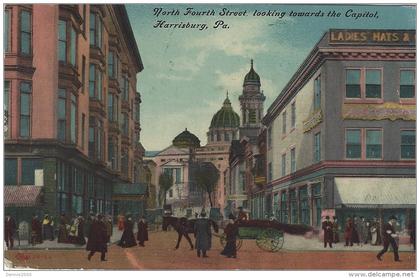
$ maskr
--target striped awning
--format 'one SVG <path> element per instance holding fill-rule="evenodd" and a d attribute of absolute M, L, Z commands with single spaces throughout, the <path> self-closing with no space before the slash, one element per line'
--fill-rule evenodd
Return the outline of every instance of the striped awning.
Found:
<path fill-rule="evenodd" d="M 415 208 L 416 204 L 416 178 L 366 178 L 338 177 L 335 178 L 334 195 L 334 203 L 336 208 L 344 207 L 355 208 Z"/>
<path fill-rule="evenodd" d="M 28 185 L 14 186 L 16 185 L 10 186 L 6 185 L 4 188 L 4 207 L 34 207 L 40 205 L 40 203 L 42 192 L 42 186 Z"/>

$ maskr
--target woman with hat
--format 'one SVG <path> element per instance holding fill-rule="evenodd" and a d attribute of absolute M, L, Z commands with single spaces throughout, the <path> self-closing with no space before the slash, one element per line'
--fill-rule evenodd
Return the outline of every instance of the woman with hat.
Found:
<path fill-rule="evenodd" d="M 239 236 L 239 230 L 236 224 L 235 223 L 235 218 L 231 213 L 229 216 L 229 223 L 224 230 L 224 231 L 226 235 L 226 245 L 221 253 L 223 255 L 224 255 L 229 258 L 236 258 L 237 254 L 237 250 L 236 245 L 237 236 Z"/>
<path fill-rule="evenodd" d="M 203 258 L 208 257 L 206 253 L 210 248 L 211 246 L 211 229 L 209 220 L 204 217 L 206 217 L 206 213 L 204 209 L 203 209 L 200 215 L 200 217 L 196 222 L 194 226 L 194 234 L 196 239 L 196 243 L 195 246 L 197 250 L 197 256 L 200 257 L 202 252 L 202 254 Z"/>

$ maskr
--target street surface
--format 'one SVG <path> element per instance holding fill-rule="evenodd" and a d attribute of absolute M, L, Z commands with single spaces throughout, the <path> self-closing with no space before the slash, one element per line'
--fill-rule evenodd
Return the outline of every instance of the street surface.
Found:
<path fill-rule="evenodd" d="M 26 267 L 40 269 L 111 269 L 166 270 L 171 269 L 186 270 L 195 269 L 199 270 L 212 269 L 244 269 L 301 270 L 315 269 L 320 270 L 324 269 L 335 270 L 366 270 L 370 269 L 385 270 L 395 269 L 414 270 L 416 266 L 416 256 L 414 251 L 399 252 L 402 262 L 394 262 L 392 252 L 385 254 L 382 262 L 376 259 L 377 250 L 358 251 L 362 248 L 348 249 L 339 248 L 335 249 L 323 249 L 320 241 L 321 248 L 309 251 L 286 248 L 277 253 L 266 252 L 259 249 L 253 240 L 244 240 L 242 248 L 238 251 L 238 259 L 228 258 L 220 255 L 222 248 L 217 237 L 213 237 L 212 248 L 208 253 L 209 258 L 198 258 L 195 251 L 190 250 L 188 243 L 183 238 L 179 250 L 173 250 L 176 244 L 177 236 L 176 232 L 149 232 L 149 240 L 144 247 L 135 247 L 124 249 L 114 244 L 109 247 L 106 262 L 100 262 L 100 254 L 95 254 L 91 261 L 87 261 L 87 252 L 82 249 L 58 250 L 13 250 L 5 251 L 5 258 L 11 261 L 15 267 Z"/>

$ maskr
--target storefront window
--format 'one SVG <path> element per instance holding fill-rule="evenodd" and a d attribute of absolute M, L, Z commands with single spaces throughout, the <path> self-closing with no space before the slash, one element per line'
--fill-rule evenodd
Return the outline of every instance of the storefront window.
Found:
<path fill-rule="evenodd" d="M 8 158 L 4 159 L 4 181 L 5 185 L 16 185 L 17 183 L 17 159 L 11 159 Z"/>
<path fill-rule="evenodd" d="M 298 221 L 297 206 L 296 192 L 295 190 L 291 190 L 290 193 L 290 204 L 291 220 L 291 224 L 297 224 Z"/>
<path fill-rule="evenodd" d="M 299 189 L 300 210 L 300 220 L 301 224 L 304 224 L 309 225 L 309 219 L 310 221 L 309 212 L 309 207 L 308 194 L 307 187 L 302 187 L 304 188 Z"/>
<path fill-rule="evenodd" d="M 321 210 L 322 212 L 321 203 L 321 185 L 319 184 L 317 184 L 312 187 L 313 205 L 313 217 L 314 217 L 313 221 L 313 225 L 316 227 L 318 227 L 321 223 Z"/>
<path fill-rule="evenodd" d="M 287 192 L 285 191 L 284 190 L 281 194 L 281 214 L 280 221 L 283 223 L 288 223 L 288 218 L 287 201 Z"/>
<path fill-rule="evenodd" d="M 42 159 L 22 159 L 22 169 L 21 184 L 24 185 L 35 185 L 35 180 L 36 170 L 43 170 Z"/>

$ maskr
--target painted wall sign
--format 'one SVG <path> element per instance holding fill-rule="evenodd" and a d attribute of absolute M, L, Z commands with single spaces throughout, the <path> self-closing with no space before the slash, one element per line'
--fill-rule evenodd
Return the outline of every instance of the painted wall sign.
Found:
<path fill-rule="evenodd" d="M 317 126 L 318 124 L 322 122 L 323 118 L 322 110 L 319 110 L 314 113 L 307 119 L 303 122 L 304 130 L 304 132 L 307 132 L 311 130 Z"/>
<path fill-rule="evenodd" d="M 416 105 L 402 105 L 398 103 L 390 102 L 381 104 L 351 104 L 347 103 L 343 105 L 342 116 L 343 114 L 343 119 L 375 120 L 384 120 L 386 119 L 394 121 L 397 120 L 416 121 Z"/>
<path fill-rule="evenodd" d="M 329 33 L 329 44 L 364 44 L 373 45 L 377 44 L 384 45 L 415 45 L 416 39 L 416 30 L 362 30 L 354 29 L 342 30 L 331 29 Z"/>

